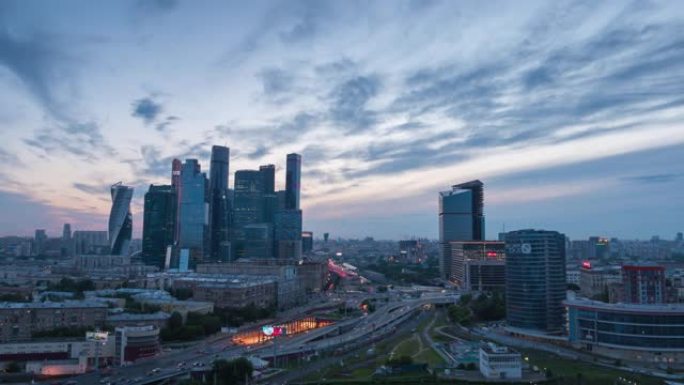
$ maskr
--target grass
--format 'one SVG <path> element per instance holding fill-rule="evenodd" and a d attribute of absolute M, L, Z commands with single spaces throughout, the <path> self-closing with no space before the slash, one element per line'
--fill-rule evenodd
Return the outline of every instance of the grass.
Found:
<path fill-rule="evenodd" d="M 434 367 L 445 364 L 440 356 L 431 348 L 426 348 L 420 353 L 414 357 L 414 361 L 418 363 L 427 363 L 430 367 Z"/>
<path fill-rule="evenodd" d="M 405 340 L 400 343 L 394 348 L 393 353 L 394 351 L 394 356 L 398 357 L 405 356 L 413 356 L 418 350 L 420 348 L 420 344 L 415 335 L 410 338 Z"/>
<path fill-rule="evenodd" d="M 619 377 L 624 377 L 636 382 L 639 385 L 663 385 L 663 380 L 656 378 L 603 367 L 583 362 L 570 360 L 558 357 L 554 355 L 537 351 L 525 350 L 521 350 L 522 354 L 530 358 L 530 365 L 539 367 L 540 371 L 545 368 L 550 369 L 554 376 L 561 376 L 567 379 L 565 383 L 576 383 L 578 373 L 581 373 L 584 385 L 597 385 L 612 384 L 615 379 Z"/>

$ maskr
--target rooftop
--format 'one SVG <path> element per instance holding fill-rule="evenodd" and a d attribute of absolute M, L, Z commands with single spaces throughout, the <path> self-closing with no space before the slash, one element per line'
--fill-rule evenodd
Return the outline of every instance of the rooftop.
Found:
<path fill-rule="evenodd" d="M 614 303 L 609 303 L 581 298 L 567 299 L 563 302 L 565 306 L 572 307 L 619 312 L 640 313 L 651 313 L 684 314 L 684 304 L 677 303 L 675 304 L 636 304 Z"/>
<path fill-rule="evenodd" d="M 5 302 L 0 302 L 0 309 L 54 309 L 97 308 L 102 308 L 106 309 L 107 305 L 100 302 L 92 301 L 65 301 L 63 302 L 35 302 L 27 303 Z"/>

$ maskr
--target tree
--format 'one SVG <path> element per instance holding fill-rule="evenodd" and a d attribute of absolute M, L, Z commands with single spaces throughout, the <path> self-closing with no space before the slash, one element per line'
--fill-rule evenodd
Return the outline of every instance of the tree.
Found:
<path fill-rule="evenodd" d="M 477 370 L 477 367 L 475 363 L 471 362 L 466 365 L 466 370 Z"/>
<path fill-rule="evenodd" d="M 451 305 L 448 309 L 448 314 L 450 319 L 455 323 L 459 324 L 463 326 L 467 326 L 471 324 L 472 320 L 472 314 L 469 308 L 463 306 L 457 305 Z"/>
<path fill-rule="evenodd" d="M 171 315 L 169 319 L 168 325 L 170 329 L 174 330 L 175 329 L 180 329 L 183 325 L 183 320 L 182 316 L 179 312 L 175 311 L 171 314 Z"/>
<path fill-rule="evenodd" d="M 20 364 L 17 362 L 13 361 L 6 365 L 5 371 L 8 373 L 17 373 L 21 372 L 22 368 Z"/>
<path fill-rule="evenodd" d="M 386 365 L 394 367 L 409 365 L 413 364 L 413 358 L 407 355 L 403 355 L 395 358 L 391 358 L 386 361 Z"/>
<path fill-rule="evenodd" d="M 214 375 L 218 382 L 216 383 L 223 385 L 230 385 L 242 383 L 247 379 L 251 379 L 253 372 L 253 367 L 250 361 L 243 357 L 231 361 L 223 360 L 218 360 L 214 361 L 213 369 Z"/>

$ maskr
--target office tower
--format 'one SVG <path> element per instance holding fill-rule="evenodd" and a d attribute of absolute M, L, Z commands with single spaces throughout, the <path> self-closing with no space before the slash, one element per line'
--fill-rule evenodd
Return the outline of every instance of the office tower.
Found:
<path fill-rule="evenodd" d="M 285 209 L 290 210 L 299 210 L 300 206 L 301 172 L 301 161 L 302 163 L 301 155 L 294 153 L 287 155 L 286 174 L 286 188 Z"/>
<path fill-rule="evenodd" d="M 44 229 L 37 229 L 36 231 L 35 229 L 34 240 L 34 250 L 33 255 L 42 255 L 45 251 L 45 245 L 47 241 L 48 238 L 46 234 L 46 230 Z"/>
<path fill-rule="evenodd" d="M 327 233 L 324 233 L 324 243 L 327 243 L 329 239 L 329 233 L 325 232 Z"/>
<path fill-rule="evenodd" d="M 179 221 L 180 219 L 178 246 L 180 253 L 183 254 L 185 249 L 188 255 L 190 268 L 194 267 L 196 263 L 202 260 L 205 254 L 205 250 L 207 239 L 208 216 L 207 187 L 207 181 L 205 173 L 201 173 L 201 167 L 196 159 L 186 159 L 182 166 L 180 178 L 180 186 L 181 191 L 180 196 L 180 206 Z"/>
<path fill-rule="evenodd" d="M 296 260 L 301 259 L 302 249 L 302 210 L 286 210 L 275 213 L 275 235 L 276 257 L 280 259 L 292 259 Z"/>
<path fill-rule="evenodd" d="M 277 201 L 277 205 L 278 211 L 281 211 L 286 209 L 286 191 L 284 190 L 280 190 L 276 192 Z"/>
<path fill-rule="evenodd" d="M 210 249 L 212 260 L 227 260 L 229 256 L 220 252 L 225 249 L 225 245 L 230 242 L 230 201 L 228 196 L 229 172 L 229 158 L 230 152 L 229 148 L 221 146 L 213 146 L 211 155 L 210 182 L 210 224 L 209 222 L 211 240 Z"/>
<path fill-rule="evenodd" d="M 508 325 L 513 328 L 528 329 L 553 334 L 561 333 L 564 329 L 565 309 L 562 303 L 566 296 L 565 235 L 554 231 L 532 230 L 520 230 L 507 233 L 506 238 L 506 297 L 507 319 Z"/>
<path fill-rule="evenodd" d="M 313 232 L 309 231 L 303 231 L 301 236 L 302 240 L 302 253 L 305 254 L 311 253 L 313 250 Z"/>
<path fill-rule="evenodd" d="M 264 194 L 275 194 L 275 166 L 271 164 L 265 165 L 260 166 L 259 170 L 262 175 L 262 179 L 263 179 L 262 183 L 263 189 Z"/>
<path fill-rule="evenodd" d="M 439 228 L 440 250 L 440 271 L 442 279 L 448 279 L 451 275 L 451 257 L 450 242 L 459 241 L 484 240 L 483 188 L 483 183 L 478 180 L 452 186 L 452 191 L 440 192 L 439 197 Z"/>
<path fill-rule="evenodd" d="M 132 215 L 130 209 L 130 205 L 133 194 L 133 188 L 124 185 L 120 182 L 111 186 L 111 191 L 112 205 L 109 218 L 109 240 L 111 248 L 110 253 L 113 255 L 128 255 L 132 232 Z"/>
<path fill-rule="evenodd" d="M 457 241 L 451 242 L 452 264 L 450 280 L 455 284 L 463 291 L 476 291 L 480 292 L 485 291 L 505 291 L 506 275 L 505 271 L 506 265 L 505 243 L 496 241 Z"/>
<path fill-rule="evenodd" d="M 172 161 L 172 171 L 171 184 L 175 191 L 176 195 L 176 214 L 174 236 L 174 244 L 178 243 L 180 235 L 180 209 L 182 188 L 181 183 L 181 178 L 182 162 L 178 159 L 174 158 Z"/>
<path fill-rule="evenodd" d="M 232 240 L 233 258 L 235 259 L 247 256 L 245 250 L 246 235 L 244 230 L 245 226 L 263 222 L 263 181 L 261 171 L 253 170 L 238 170 L 235 174 L 233 211 L 233 235 Z"/>
<path fill-rule="evenodd" d="M 638 265 L 622 265 L 622 280 L 623 290 L 622 301 L 626 303 L 639 304 L 661 304 L 666 302 L 666 287 L 665 270 L 663 266 L 644 264 Z"/>
<path fill-rule="evenodd" d="M 71 240 L 71 226 L 69 223 L 65 223 L 63 226 L 63 230 L 62 239 L 63 242 L 67 242 Z"/>
<path fill-rule="evenodd" d="M 62 256 L 69 256 L 73 255 L 73 246 L 71 230 L 71 225 L 66 222 L 63 226 L 63 231 L 61 243 L 61 252 Z"/>
<path fill-rule="evenodd" d="M 272 258 L 273 254 L 273 241 L 272 237 L 273 231 L 273 226 L 269 223 L 257 223 L 244 226 L 243 230 L 245 235 L 244 246 L 244 256 L 253 259 L 263 259 Z"/>
<path fill-rule="evenodd" d="M 142 259 L 144 264 L 149 265 L 156 266 L 162 269 L 165 267 L 165 261 L 168 248 L 174 244 L 174 234 L 176 226 L 176 192 L 172 185 L 162 185 L 158 186 L 150 185 L 148 192 L 145 194 L 144 205 Z"/>

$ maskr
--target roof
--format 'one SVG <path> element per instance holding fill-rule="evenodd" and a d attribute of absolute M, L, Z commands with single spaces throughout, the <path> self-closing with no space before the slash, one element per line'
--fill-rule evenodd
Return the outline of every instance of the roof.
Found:
<path fill-rule="evenodd" d="M 107 305 L 103 303 L 94 301 L 66 301 L 62 302 L 35 302 L 27 303 L 5 302 L 0 302 L 0 309 L 65 309 L 88 308 L 107 308 Z"/>
<path fill-rule="evenodd" d="M 684 315 L 684 304 L 637 304 L 615 303 L 608 303 L 585 299 L 572 299 L 570 300 L 566 300 L 562 303 L 568 307 L 581 308 L 602 311 L 607 311 L 629 313 L 638 313 L 651 314 L 655 313 L 676 314 L 680 314 Z"/>

